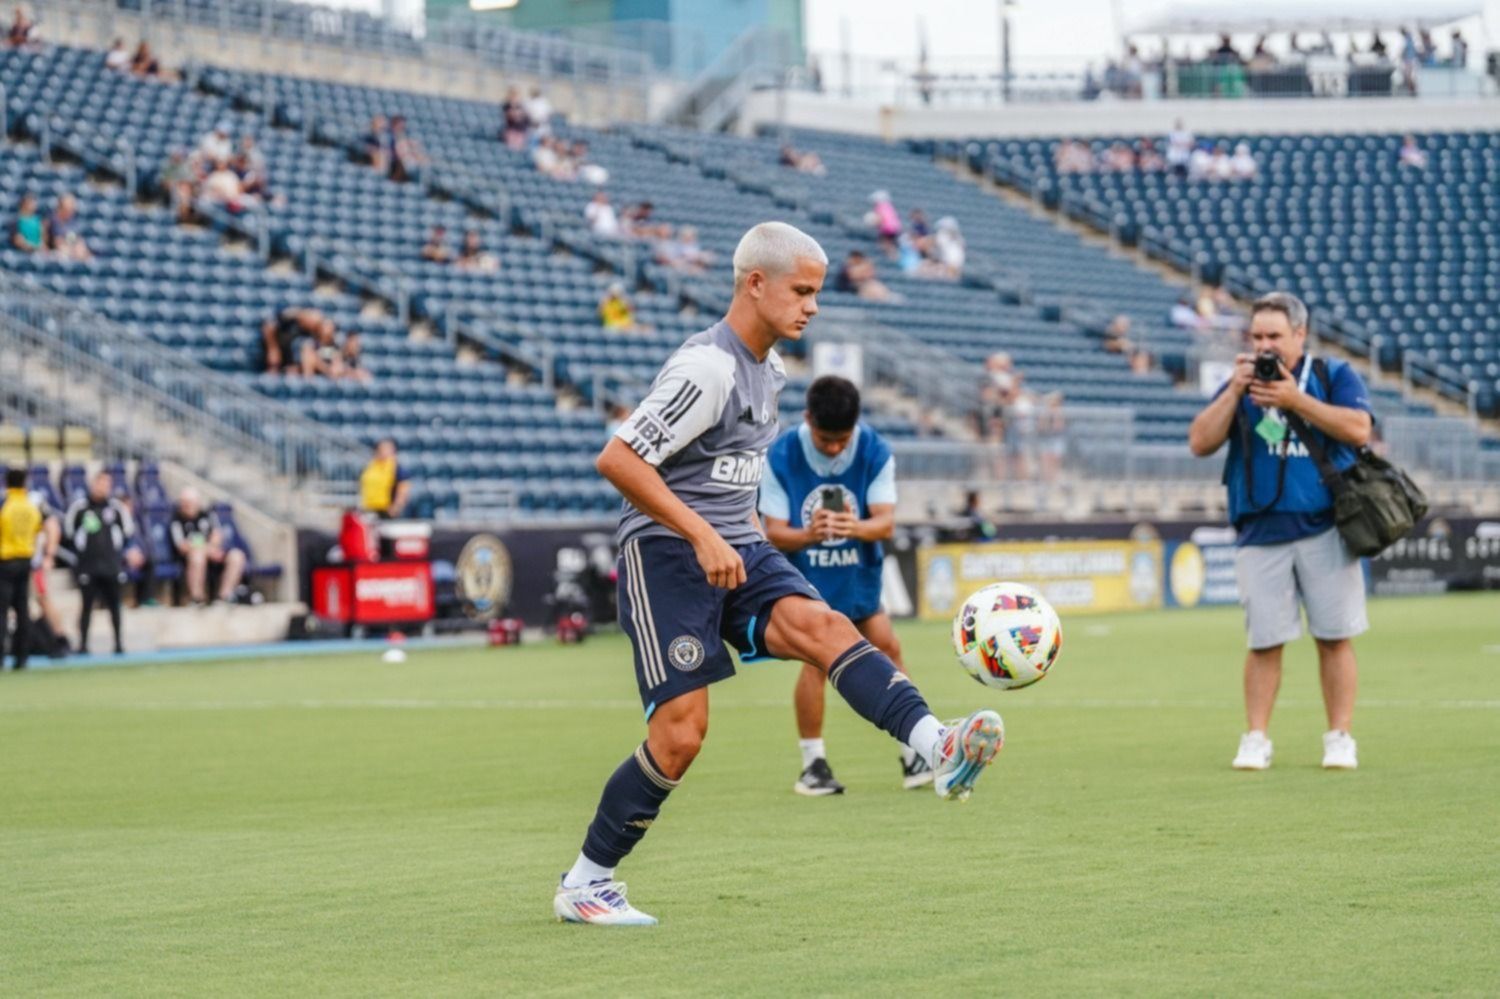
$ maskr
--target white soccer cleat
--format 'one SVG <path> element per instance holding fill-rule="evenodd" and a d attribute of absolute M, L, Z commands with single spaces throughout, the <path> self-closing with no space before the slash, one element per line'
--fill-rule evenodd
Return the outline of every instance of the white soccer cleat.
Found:
<path fill-rule="evenodd" d="M 982 708 L 946 729 L 938 745 L 937 758 L 934 762 L 932 783 L 937 796 L 949 800 L 967 800 L 975 782 L 1004 745 L 1003 721 L 997 712 Z"/>
<path fill-rule="evenodd" d="M 617 881 L 601 881 L 575 889 L 568 889 L 560 884 L 554 896 L 554 912 L 558 921 L 602 925 L 657 925 L 657 919 L 634 908 L 627 900 L 625 883 Z"/>
<path fill-rule="evenodd" d="M 1356 740 L 1347 731 L 1331 730 L 1323 734 L 1324 755 L 1321 766 L 1326 769 L 1340 769 L 1349 770 L 1358 769 Z"/>
<path fill-rule="evenodd" d="M 1237 770 L 1265 770 L 1270 768 L 1273 755 L 1273 746 L 1271 741 L 1262 731 L 1252 731 L 1244 734 L 1240 741 L 1238 751 L 1231 766 Z"/>

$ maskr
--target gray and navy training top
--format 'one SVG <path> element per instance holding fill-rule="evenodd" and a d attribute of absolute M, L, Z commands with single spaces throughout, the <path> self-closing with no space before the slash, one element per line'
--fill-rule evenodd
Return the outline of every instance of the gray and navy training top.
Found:
<path fill-rule="evenodd" d="M 646 397 L 615 434 L 647 462 L 657 468 L 671 491 L 704 519 L 731 545 L 747 544 L 763 538 L 752 522 L 767 451 L 778 434 L 778 396 L 786 381 L 784 364 L 773 350 L 763 361 L 758 360 L 724 321 L 688 339 L 665 363 Z M 636 509 L 627 499 L 623 505 L 616 541 L 622 545 L 631 538 L 662 536 L 673 537 L 677 534 Z"/>

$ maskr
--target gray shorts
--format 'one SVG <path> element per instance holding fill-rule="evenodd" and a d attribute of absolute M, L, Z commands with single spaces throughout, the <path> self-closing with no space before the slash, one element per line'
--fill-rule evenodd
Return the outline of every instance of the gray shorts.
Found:
<path fill-rule="evenodd" d="M 1351 638 L 1367 630 L 1364 576 L 1359 559 L 1350 555 L 1335 528 L 1322 533 L 1283 544 L 1240 547 L 1236 553 L 1236 572 L 1241 604 L 1245 611 L 1249 649 L 1267 649 L 1299 638 L 1302 632 L 1300 607 L 1306 610 L 1308 629 L 1314 638 L 1328 640 Z"/>

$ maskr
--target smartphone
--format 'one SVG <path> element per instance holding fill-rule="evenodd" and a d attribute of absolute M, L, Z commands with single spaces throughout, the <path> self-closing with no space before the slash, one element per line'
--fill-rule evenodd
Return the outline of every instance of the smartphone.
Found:
<path fill-rule="evenodd" d="M 824 486 L 821 490 L 823 508 L 832 512 L 839 513 L 845 512 L 843 490 L 836 487 L 828 487 Z"/>

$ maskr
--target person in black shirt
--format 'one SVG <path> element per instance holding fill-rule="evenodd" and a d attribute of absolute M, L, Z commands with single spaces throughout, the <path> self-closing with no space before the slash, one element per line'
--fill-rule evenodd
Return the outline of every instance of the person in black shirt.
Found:
<path fill-rule="evenodd" d="M 182 493 L 170 524 L 170 538 L 175 554 L 184 567 L 184 575 L 190 600 L 195 607 L 205 605 L 210 571 L 217 566 L 219 570 L 217 600 L 229 602 L 242 579 L 245 563 L 245 553 L 238 549 L 224 550 L 223 535 L 216 516 L 203 508 L 201 498 L 196 490 L 187 487 Z"/>
<path fill-rule="evenodd" d="M 290 307 L 281 311 L 275 318 L 266 320 L 262 328 L 267 373 L 288 373 L 313 374 L 303 369 L 304 347 L 313 343 L 323 328 L 333 329 L 333 322 L 318 309 Z"/>
<path fill-rule="evenodd" d="M 87 654 L 92 611 L 96 600 L 102 600 L 109 612 L 114 633 L 116 654 L 124 654 L 121 618 L 122 586 L 126 579 L 127 549 L 135 534 L 134 519 L 125 504 L 112 496 L 113 480 L 109 473 L 100 471 L 91 479 L 88 496 L 75 502 L 65 516 L 64 533 L 76 557 L 76 573 L 82 596 L 79 645 L 81 653 Z"/>

